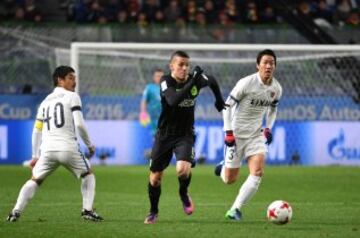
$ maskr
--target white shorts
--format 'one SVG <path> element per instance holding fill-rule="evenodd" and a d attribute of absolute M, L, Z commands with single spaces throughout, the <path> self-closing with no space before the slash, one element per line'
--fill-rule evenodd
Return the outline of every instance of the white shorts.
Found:
<path fill-rule="evenodd" d="M 225 167 L 228 168 L 240 168 L 242 159 L 246 159 L 250 156 L 257 154 L 264 154 L 264 156 L 267 152 L 267 148 L 265 144 L 265 139 L 263 135 L 259 135 L 261 136 L 251 138 L 243 139 L 236 138 L 236 145 L 232 147 L 225 146 Z"/>
<path fill-rule="evenodd" d="M 80 152 L 60 151 L 49 151 L 51 152 L 46 152 L 41 155 L 35 166 L 32 171 L 33 177 L 37 179 L 43 180 L 44 179 L 61 165 L 67 169 L 74 175 L 78 178 L 90 172 L 90 165 L 89 160 L 84 157 Z"/>

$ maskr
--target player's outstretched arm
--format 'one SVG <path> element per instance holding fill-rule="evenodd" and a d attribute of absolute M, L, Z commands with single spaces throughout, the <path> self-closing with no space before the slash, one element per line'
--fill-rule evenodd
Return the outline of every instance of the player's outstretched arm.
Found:
<path fill-rule="evenodd" d="M 208 80 L 209 86 L 211 89 L 215 97 L 216 101 L 215 100 L 215 105 L 216 109 L 220 112 L 224 109 L 225 109 L 225 102 L 224 102 L 222 94 L 218 83 L 216 79 L 212 76 L 208 76 Z"/>

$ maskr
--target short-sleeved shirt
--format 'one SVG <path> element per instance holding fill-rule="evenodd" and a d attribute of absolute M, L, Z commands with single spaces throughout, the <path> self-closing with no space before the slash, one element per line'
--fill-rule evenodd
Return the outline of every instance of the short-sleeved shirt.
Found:
<path fill-rule="evenodd" d="M 78 151 L 79 148 L 76 136 L 74 121 L 72 112 L 76 110 L 81 110 L 82 105 L 81 100 L 78 94 L 64 89 L 60 87 L 56 87 L 53 92 L 46 97 L 39 106 L 36 119 L 43 122 L 41 152 L 54 151 Z"/>
<path fill-rule="evenodd" d="M 238 104 L 233 112 L 232 127 L 236 136 L 240 138 L 249 138 L 258 136 L 261 132 L 264 116 L 270 106 L 277 106 L 282 94 L 282 88 L 278 81 L 274 78 L 273 78 L 270 86 L 263 83 L 258 73 L 255 73 L 239 80 L 235 87 L 231 91 L 230 95 Z"/>

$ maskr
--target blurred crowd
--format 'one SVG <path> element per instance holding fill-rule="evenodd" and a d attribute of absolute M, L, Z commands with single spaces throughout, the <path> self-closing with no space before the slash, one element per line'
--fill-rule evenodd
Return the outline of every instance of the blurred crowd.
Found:
<path fill-rule="evenodd" d="M 147 26 L 151 24 L 161 24 L 174 23 L 180 25 L 195 24 L 201 26 L 205 26 L 211 24 L 230 25 L 239 23 L 244 24 L 278 23 L 283 21 L 270 1 L 250 0 L 52 0 L 57 3 L 59 10 L 64 13 L 66 21 L 80 23 L 97 23 L 101 24 L 110 23 L 127 24 L 131 23 L 143 26 Z M 304 14 L 314 19 L 319 19 L 324 22 L 330 24 L 334 24 L 360 26 L 360 0 L 308 0 L 298 1 L 294 0 L 292 1 L 285 1 Z M 51 17 L 48 13 L 48 4 L 44 4 L 44 0 L 2 0 L 0 13 L 2 20 L 39 22 L 46 21 L 51 21 Z"/>

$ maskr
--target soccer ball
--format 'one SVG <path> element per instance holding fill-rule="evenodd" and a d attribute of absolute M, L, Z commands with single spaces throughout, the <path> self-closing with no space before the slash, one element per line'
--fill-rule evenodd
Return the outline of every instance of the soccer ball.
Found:
<path fill-rule="evenodd" d="M 271 222 L 277 224 L 286 224 L 291 220 L 292 216 L 292 208 L 288 202 L 281 200 L 276 200 L 269 205 L 267 209 L 267 219 Z"/>

